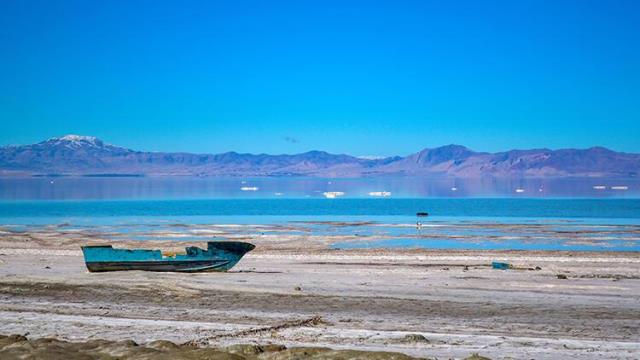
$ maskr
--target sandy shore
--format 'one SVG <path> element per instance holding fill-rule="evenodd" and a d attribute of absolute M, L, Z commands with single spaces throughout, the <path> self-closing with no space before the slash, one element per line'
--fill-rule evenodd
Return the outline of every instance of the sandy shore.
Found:
<path fill-rule="evenodd" d="M 250 343 L 398 352 L 413 356 L 436 358 L 464 358 L 475 352 L 491 358 L 541 359 L 573 358 L 578 359 L 640 359 L 640 253 L 522 252 L 395 250 L 329 250 L 315 243 L 307 249 L 304 242 L 289 241 L 276 247 L 264 239 L 252 239 L 259 247 L 247 256 L 229 273 L 186 274 L 137 272 L 99 273 L 91 274 L 86 271 L 78 245 L 99 240 L 58 235 L 45 238 L 2 234 L 0 243 L 0 334 L 25 334 L 29 337 L 52 337 L 63 340 L 84 341 L 93 339 L 132 340 L 143 345 L 158 340 L 216 346 Z M 510 262 L 523 270 L 494 271 L 487 265 L 496 260 Z M 175 244 L 154 242 L 155 246 L 175 248 Z"/>

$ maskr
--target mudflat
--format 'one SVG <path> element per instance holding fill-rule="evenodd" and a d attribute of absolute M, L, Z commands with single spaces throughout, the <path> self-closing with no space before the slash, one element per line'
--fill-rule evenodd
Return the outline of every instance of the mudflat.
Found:
<path fill-rule="evenodd" d="M 47 237 L 3 234 L 0 243 L 0 335 L 21 334 L 30 339 L 56 338 L 49 343 L 65 341 L 87 347 L 86 342 L 99 340 L 108 345 L 131 340 L 151 352 L 160 340 L 182 345 L 187 351 L 204 348 L 225 353 L 227 347 L 251 343 L 255 350 L 250 356 L 293 358 L 316 356 L 322 358 L 369 358 L 376 354 L 398 358 L 402 355 L 431 358 L 465 358 L 475 353 L 491 358 L 542 359 L 640 359 L 640 253 L 628 252 L 473 251 L 408 249 L 400 250 L 378 249 L 333 250 L 316 243 L 292 240 L 275 246 L 269 239 L 248 239 L 258 247 L 229 272 L 192 274 L 140 272 L 87 273 L 79 246 L 101 239 L 69 237 L 61 233 Z M 139 241 L 114 244 L 123 247 L 179 248 L 191 243 Z M 490 266 L 491 261 L 510 262 L 516 269 L 495 271 Z M 302 356 L 300 348 L 326 348 Z M 255 346 L 271 346 L 270 351 L 256 351 Z M 2 342 L 27 341 L 17 337 Z"/>

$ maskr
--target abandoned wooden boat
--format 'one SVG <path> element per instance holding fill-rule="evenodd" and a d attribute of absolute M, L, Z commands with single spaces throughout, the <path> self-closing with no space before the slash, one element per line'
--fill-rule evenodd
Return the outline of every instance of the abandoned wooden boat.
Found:
<path fill-rule="evenodd" d="M 111 245 L 93 246 L 83 246 L 82 250 L 87 268 L 91 272 L 120 271 L 125 270 L 138 270 L 172 272 L 193 272 L 216 271 L 226 271 L 233 267 L 245 254 L 256 247 L 252 244 L 243 242 L 220 241 L 216 242 L 208 242 L 206 250 L 194 246 L 186 247 L 184 254 L 164 254 L 159 250 L 135 249 L 114 249 Z"/>

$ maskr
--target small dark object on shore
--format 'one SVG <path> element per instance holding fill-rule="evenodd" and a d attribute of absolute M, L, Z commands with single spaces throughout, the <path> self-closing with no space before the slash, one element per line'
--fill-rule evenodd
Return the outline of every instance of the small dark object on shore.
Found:
<path fill-rule="evenodd" d="M 401 342 L 406 343 L 428 343 L 430 342 L 427 338 L 422 335 L 418 334 L 406 334 L 401 340 Z"/>
<path fill-rule="evenodd" d="M 418 212 L 417 211 L 416 216 L 421 217 L 425 217 L 429 215 L 429 213 L 427 212 Z"/>
<path fill-rule="evenodd" d="M 298 286 L 293 289 L 296 291 L 302 291 L 302 288 Z"/>
<path fill-rule="evenodd" d="M 559 279 L 567 279 L 567 276 L 563 274 L 558 274 L 557 277 Z"/>

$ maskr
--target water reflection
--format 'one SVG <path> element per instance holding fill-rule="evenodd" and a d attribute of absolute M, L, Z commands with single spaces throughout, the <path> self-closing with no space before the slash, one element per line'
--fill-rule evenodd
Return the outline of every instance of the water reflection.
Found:
<path fill-rule="evenodd" d="M 161 199 L 184 198 L 321 198 L 323 193 L 342 192 L 346 198 L 366 198 L 377 192 L 390 192 L 392 198 L 473 197 L 513 197 L 534 198 L 557 197 L 576 197 L 597 198 L 601 197 L 640 198 L 640 179 L 470 179 L 436 179 L 411 177 L 399 178 L 388 177 L 376 178 L 326 179 L 314 178 L 252 178 L 248 179 L 234 178 L 168 177 L 163 178 L 141 177 L 107 177 L 103 178 L 65 177 L 43 178 L 0 178 L 0 199 L 7 200 L 47 199 L 54 200 L 79 199 Z"/>

